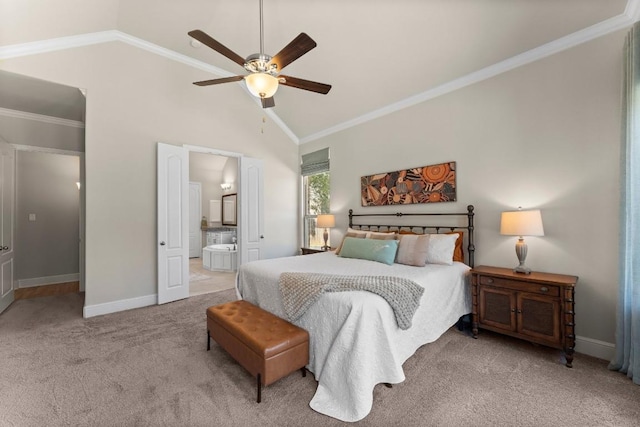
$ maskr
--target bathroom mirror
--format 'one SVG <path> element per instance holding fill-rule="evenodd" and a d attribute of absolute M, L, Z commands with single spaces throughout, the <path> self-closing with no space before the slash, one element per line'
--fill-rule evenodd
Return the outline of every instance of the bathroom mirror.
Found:
<path fill-rule="evenodd" d="M 237 194 L 227 194 L 222 196 L 222 225 L 237 225 L 237 217 L 236 213 L 237 199 Z"/>

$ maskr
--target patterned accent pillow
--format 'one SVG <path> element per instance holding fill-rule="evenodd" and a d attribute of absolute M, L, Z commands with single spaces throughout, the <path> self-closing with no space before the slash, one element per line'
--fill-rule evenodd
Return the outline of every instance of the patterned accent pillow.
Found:
<path fill-rule="evenodd" d="M 367 234 L 367 232 L 355 230 L 348 228 L 347 232 L 343 238 L 343 239 L 340 244 L 336 250 L 336 255 L 339 255 L 344 244 L 345 238 L 350 237 L 362 239 L 366 238 Z"/>
<path fill-rule="evenodd" d="M 418 235 L 404 234 L 399 236 L 399 245 L 397 253 L 396 262 L 400 264 L 422 267 L 426 265 L 426 261 L 429 248 L 430 235 Z"/>
<path fill-rule="evenodd" d="M 367 239 L 376 239 L 387 240 L 391 240 L 396 238 L 396 233 L 392 231 L 385 232 L 381 231 L 367 231 Z"/>
<path fill-rule="evenodd" d="M 397 237 L 396 233 L 390 232 L 391 233 L 370 232 L 366 235 L 368 239 L 389 240 L 395 240 L 398 238 Z"/>
<path fill-rule="evenodd" d="M 456 261 L 464 263 L 465 262 L 465 258 L 463 245 L 464 241 L 464 233 L 461 231 L 457 231 L 453 232 L 450 232 L 446 234 L 453 234 L 458 235 L 457 239 L 455 243 L 454 251 L 453 256 L 453 261 Z"/>
<path fill-rule="evenodd" d="M 339 256 L 347 258 L 353 258 L 369 260 L 384 263 L 390 265 L 394 264 L 395 259 L 398 247 L 398 240 L 361 239 L 352 237 L 345 237 Z"/>

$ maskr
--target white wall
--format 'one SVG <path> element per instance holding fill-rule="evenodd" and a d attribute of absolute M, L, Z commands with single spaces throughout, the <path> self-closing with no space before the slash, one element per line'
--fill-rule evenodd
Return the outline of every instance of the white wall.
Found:
<path fill-rule="evenodd" d="M 579 280 L 576 290 L 576 331 L 579 336 L 608 343 L 614 342 L 618 254 L 619 168 L 621 115 L 622 49 L 625 32 L 618 32 L 444 96 L 302 146 L 299 153 L 304 154 L 328 146 L 331 150 L 331 211 L 337 214 L 337 228 L 333 230 L 333 241 L 338 241 L 347 224 L 347 212 L 350 207 L 360 213 L 397 212 L 399 207 L 360 207 L 360 176 L 450 161 L 457 161 L 458 203 L 402 206 L 402 211 L 443 210 L 464 212 L 467 204 L 476 205 L 476 265 L 484 264 L 511 267 L 517 264 L 514 249 L 516 238 L 499 235 L 500 211 L 520 207 L 542 209 L 545 237 L 527 237 L 529 248 L 527 265 L 536 270 L 577 275 Z"/>
<path fill-rule="evenodd" d="M 192 82 L 202 79 L 202 73 L 175 62 L 118 42 L 86 47 L 6 60 L 0 64 L 3 69 L 87 90 L 86 157 L 86 305 L 90 306 L 145 297 L 155 294 L 157 289 L 156 194 L 156 143 L 189 144 L 242 153 L 248 156 L 263 159 L 265 166 L 265 254 L 268 258 L 296 253 L 297 230 L 294 226 L 297 216 L 298 149 L 274 124 L 267 122 L 261 134 L 263 112 L 236 83 L 212 88 L 195 87 Z"/>

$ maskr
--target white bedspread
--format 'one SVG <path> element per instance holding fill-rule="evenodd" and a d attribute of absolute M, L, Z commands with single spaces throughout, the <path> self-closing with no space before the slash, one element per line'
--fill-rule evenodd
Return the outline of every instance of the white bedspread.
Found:
<path fill-rule="evenodd" d="M 286 318 L 278 285 L 279 274 L 283 272 L 317 272 L 356 275 L 393 275 L 411 279 L 425 288 L 420 307 L 413 318 L 413 327 L 402 331 L 397 325 L 392 309 L 384 299 L 372 293 L 362 291 L 326 293 L 295 323 L 310 333 L 310 361 L 308 367 L 318 382 L 318 388 L 310 403 L 311 409 L 343 421 L 355 422 L 362 419 L 371 411 L 373 400 L 373 388 L 380 383 L 399 383 L 405 380 L 402 364 L 422 345 L 436 340 L 463 315 L 472 311 L 466 276 L 469 267 L 457 262 L 450 266 L 429 264 L 425 267 L 415 267 L 398 264 L 388 265 L 371 261 L 338 257 L 333 252 L 257 261 L 242 265 L 238 272 L 237 291 L 239 297 L 255 304 L 281 317 Z"/>

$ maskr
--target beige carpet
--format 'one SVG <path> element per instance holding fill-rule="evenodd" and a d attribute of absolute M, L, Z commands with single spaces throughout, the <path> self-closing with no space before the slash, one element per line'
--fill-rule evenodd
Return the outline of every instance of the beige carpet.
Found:
<path fill-rule="evenodd" d="M 314 412 L 307 406 L 317 387 L 312 375 L 302 378 L 297 372 L 264 389 L 262 404 L 255 403 L 254 380 L 214 343 L 210 352 L 206 351 L 205 308 L 234 298 L 234 290 L 194 297 L 162 306 L 156 306 L 82 320 L 82 297 L 76 294 L 16 301 L 0 318 L 0 426 L 333 426 L 346 424 Z M 573 370 L 562 366 L 559 351 L 484 332 L 477 341 L 452 328 L 436 342 L 422 347 L 404 366 L 407 380 L 391 389 L 378 385 L 374 391 L 374 405 L 371 414 L 357 425 L 372 426 L 638 426 L 640 422 L 640 389 L 623 375 L 606 370 L 606 362 L 577 354 Z"/>

